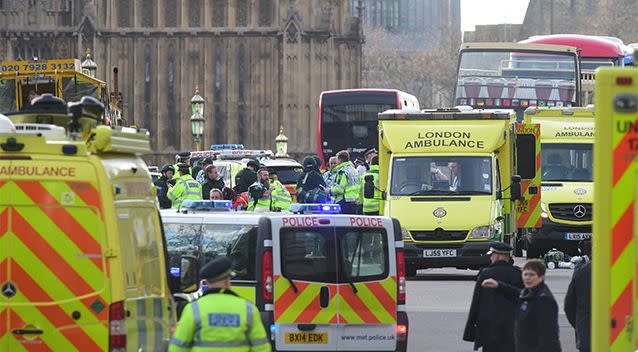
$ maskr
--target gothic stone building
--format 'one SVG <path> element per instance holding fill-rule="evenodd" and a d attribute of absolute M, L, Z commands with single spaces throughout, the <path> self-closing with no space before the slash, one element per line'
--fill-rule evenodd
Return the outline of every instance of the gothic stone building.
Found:
<path fill-rule="evenodd" d="M 295 154 L 314 152 L 316 147 L 316 122 L 318 97 L 322 90 L 359 87 L 361 78 L 362 36 L 358 19 L 351 16 L 351 2 L 341 0 L 0 0 L 0 60 L 28 59 L 36 56 L 42 59 L 82 57 L 86 48 L 91 49 L 98 66 L 98 76 L 112 84 L 112 70 L 117 67 L 119 72 L 119 90 L 124 94 L 124 110 L 129 122 L 149 129 L 153 137 L 153 147 L 165 160 L 177 150 L 193 150 L 194 144 L 190 129 L 190 100 L 197 85 L 206 102 L 204 147 L 213 143 L 244 143 L 247 148 L 274 148 L 274 138 L 278 133 L 278 127 L 283 125 L 289 138 L 289 152 Z"/>

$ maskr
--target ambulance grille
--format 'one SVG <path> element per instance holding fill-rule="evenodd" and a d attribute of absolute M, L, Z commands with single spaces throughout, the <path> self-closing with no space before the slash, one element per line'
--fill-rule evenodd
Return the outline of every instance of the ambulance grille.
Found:
<path fill-rule="evenodd" d="M 410 231 L 412 238 L 416 241 L 458 241 L 463 240 L 467 237 L 468 231 L 446 231 L 440 228 L 433 231 Z"/>
<path fill-rule="evenodd" d="M 592 221 L 592 203 L 566 203 L 564 204 L 549 204 L 549 210 L 551 214 L 554 218 L 559 220 L 578 221 Z"/>

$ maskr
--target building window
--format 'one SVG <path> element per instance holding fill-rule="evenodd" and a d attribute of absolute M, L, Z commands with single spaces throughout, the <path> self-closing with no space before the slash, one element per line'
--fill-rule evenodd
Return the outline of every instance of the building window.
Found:
<path fill-rule="evenodd" d="M 120 0 L 118 3 L 118 26 L 121 27 L 130 27 L 131 21 L 130 22 L 131 14 L 131 5 L 129 0 Z"/>
<path fill-rule="evenodd" d="M 239 92 L 238 117 L 238 135 L 239 143 L 245 143 L 246 141 L 245 136 L 246 138 L 246 126 L 245 122 L 246 116 L 246 103 L 245 99 L 246 95 L 245 93 L 246 81 L 245 53 L 245 47 L 242 43 L 239 47 L 238 58 L 238 76 Z"/>
<path fill-rule="evenodd" d="M 164 13 L 165 25 L 167 27 L 176 27 L 177 25 L 178 2 L 178 0 L 165 0 L 165 15 Z"/>
<path fill-rule="evenodd" d="M 201 1 L 199 0 L 190 0 L 189 3 L 189 23 L 191 27 L 200 27 L 201 25 Z"/>
<path fill-rule="evenodd" d="M 153 27 L 154 25 L 154 19 L 155 7 L 154 0 L 143 0 L 142 5 L 142 26 L 145 27 Z"/>
<path fill-rule="evenodd" d="M 246 0 L 237 0 L 236 19 L 236 26 L 247 26 L 248 16 L 248 1 Z"/>
<path fill-rule="evenodd" d="M 167 77 L 168 81 L 167 98 L 168 124 L 167 135 L 168 145 L 172 145 L 178 147 L 180 143 L 180 135 L 181 127 L 179 122 L 180 120 L 176 113 L 175 104 L 175 79 L 174 75 L 175 67 L 174 59 L 175 53 L 174 45 L 170 44 L 168 48 L 168 54 Z"/>
<path fill-rule="evenodd" d="M 226 10 L 227 0 L 213 0 L 212 12 L 213 22 L 213 27 L 222 27 L 226 26 L 226 20 L 225 22 L 226 14 Z"/>
<path fill-rule="evenodd" d="M 214 80 L 215 87 L 214 90 L 214 117 L 213 129 L 214 127 L 213 135 L 216 141 L 220 141 L 224 140 L 225 130 L 224 120 L 225 120 L 222 116 L 221 104 L 222 94 L 222 85 L 221 78 L 222 66 L 221 59 L 222 52 L 221 45 L 217 44 L 215 48 L 215 57 Z"/>
<path fill-rule="evenodd" d="M 270 26 L 271 22 L 271 18 L 272 8 L 271 0 L 260 0 L 259 5 L 259 25 L 263 27 Z"/>
<path fill-rule="evenodd" d="M 150 106 L 151 102 L 152 66 L 152 61 L 151 48 L 150 44 L 146 44 L 144 48 L 144 58 L 145 66 L 143 108 L 144 127 L 151 130 L 151 112 Z"/>

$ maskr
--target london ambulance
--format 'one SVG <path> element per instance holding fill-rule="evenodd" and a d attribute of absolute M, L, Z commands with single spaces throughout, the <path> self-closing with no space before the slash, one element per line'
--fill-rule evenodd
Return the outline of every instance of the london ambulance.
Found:
<path fill-rule="evenodd" d="M 218 211 L 224 205 L 219 201 L 188 201 L 180 211 L 162 210 L 162 217 L 168 245 L 171 272 L 186 294 L 198 289 L 199 281 L 197 275 L 201 266 L 219 254 L 232 258 L 235 274 L 232 283 L 233 291 L 257 305 L 274 349 L 278 351 L 407 351 L 408 320 L 405 308 L 405 277 L 403 251 L 399 224 L 394 218 L 339 215 L 339 206 L 335 204 L 293 204 L 291 209 L 295 214 Z"/>
<path fill-rule="evenodd" d="M 525 121 L 541 125 L 541 163 L 542 167 L 541 184 L 542 189 L 541 206 L 542 227 L 527 229 L 524 234 L 524 245 L 527 250 L 527 258 L 539 257 L 554 248 L 573 255 L 578 255 L 578 242 L 591 240 L 592 203 L 593 197 L 592 169 L 594 134 L 594 115 L 593 107 L 585 108 L 563 108 L 533 107 L 525 110 Z"/>
<path fill-rule="evenodd" d="M 591 331 L 591 350 L 612 352 L 633 351 L 638 350 L 638 331 L 636 327 L 638 312 L 635 303 L 638 299 L 636 288 L 638 269 L 638 248 L 636 218 L 636 200 L 638 193 L 637 163 L 638 151 L 638 69 L 634 67 L 624 68 L 601 68 L 596 71 L 595 95 L 595 105 L 594 181 L 593 247 L 592 272 L 592 308 Z"/>
<path fill-rule="evenodd" d="M 97 100 L 85 97 L 81 101 L 67 105 L 61 100 L 50 95 L 42 95 L 28 112 L 10 113 L 0 125 L 0 351 L 158 351 L 167 348 L 174 319 L 174 310 L 167 280 L 164 245 L 156 195 L 146 165 L 139 155 L 151 152 L 147 131 L 118 127 L 96 126 L 104 108 Z M 6 128 L 8 119 L 14 127 Z"/>
<path fill-rule="evenodd" d="M 409 277 L 415 275 L 418 269 L 438 267 L 451 267 L 476 269 L 489 264 L 488 250 L 491 240 L 512 243 L 518 228 L 540 226 L 540 176 L 536 163 L 537 153 L 541 151 L 537 142 L 538 125 L 517 124 L 514 110 L 476 110 L 465 106 L 417 112 L 389 110 L 379 115 L 379 186 L 382 196 L 381 207 L 385 215 L 399 219 L 405 247 L 406 270 Z"/>

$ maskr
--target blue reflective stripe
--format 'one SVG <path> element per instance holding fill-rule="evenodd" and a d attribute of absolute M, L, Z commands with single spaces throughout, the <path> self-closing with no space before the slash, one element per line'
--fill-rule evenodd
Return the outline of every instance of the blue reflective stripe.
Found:
<path fill-rule="evenodd" d="M 180 347 L 185 348 L 189 348 L 193 346 L 193 343 L 191 342 L 184 342 L 174 337 L 172 337 L 170 341 L 171 344 Z"/>
<path fill-rule="evenodd" d="M 195 321 L 195 343 L 196 343 L 201 340 L 201 318 L 198 305 L 198 301 L 193 301 L 191 304 L 192 309 Z"/>
<path fill-rule="evenodd" d="M 246 322 L 247 320 L 246 327 L 246 335 L 248 342 L 252 345 L 251 341 L 250 340 L 250 336 L 252 328 L 253 322 L 253 310 L 252 303 L 248 301 L 246 301 Z"/>
<path fill-rule="evenodd" d="M 219 342 L 199 341 L 195 341 L 193 345 L 195 347 L 235 347 L 248 346 L 250 345 L 248 341 L 239 341 Z"/>
<path fill-rule="evenodd" d="M 257 346 L 270 343 L 271 342 L 267 339 L 269 338 L 261 338 L 263 339 L 259 339 L 254 341 L 249 342 L 251 343 L 251 346 Z"/>

